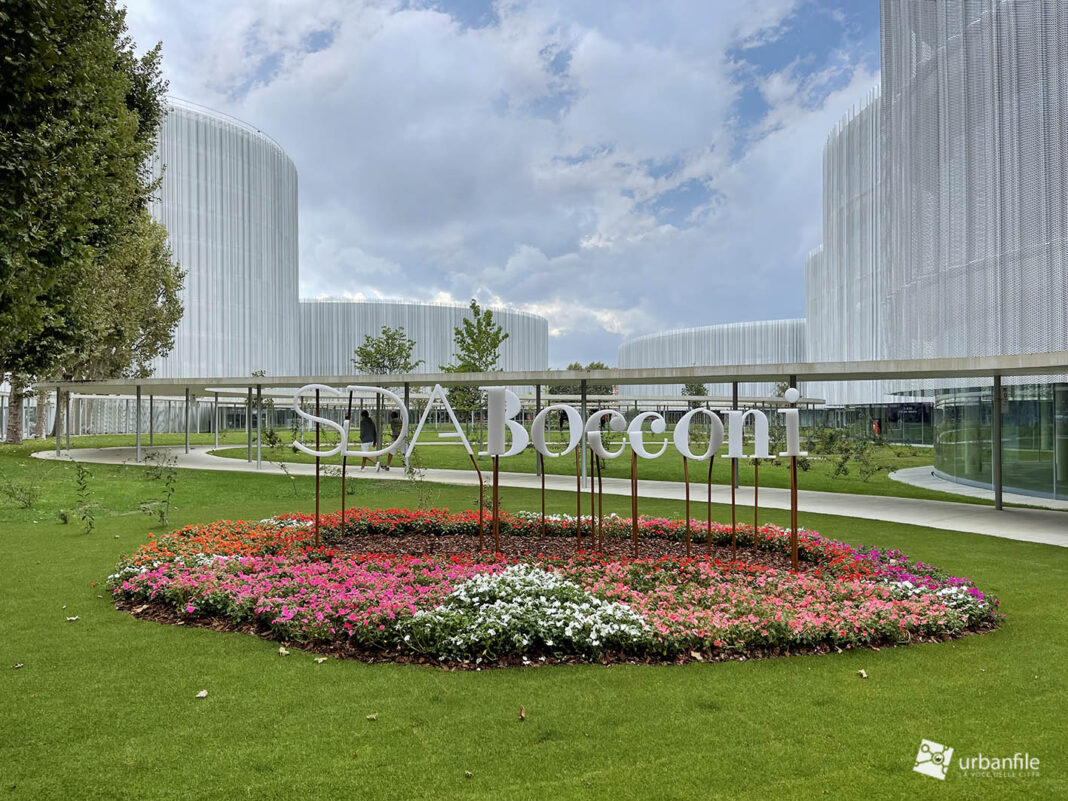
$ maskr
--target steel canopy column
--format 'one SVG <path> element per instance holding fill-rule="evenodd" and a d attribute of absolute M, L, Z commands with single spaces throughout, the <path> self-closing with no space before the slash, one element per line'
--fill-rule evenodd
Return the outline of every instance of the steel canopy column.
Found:
<path fill-rule="evenodd" d="M 149 433 L 149 446 L 154 446 L 154 395 L 149 395 L 149 413 L 148 417 Z"/>
<path fill-rule="evenodd" d="M 61 407 L 62 399 L 62 388 L 57 386 L 56 395 L 55 424 L 56 448 L 56 454 L 59 455 L 61 451 L 62 421 Z M 10 403 L 10 395 L 9 400 Z"/>
<path fill-rule="evenodd" d="M 141 423 L 141 386 L 137 384 L 136 389 L 135 431 L 136 435 L 136 452 L 135 461 L 139 464 L 142 460 Z"/>
<path fill-rule="evenodd" d="M 71 435 L 71 429 L 72 425 L 71 420 L 71 415 L 72 401 L 69 389 L 65 394 L 65 405 L 66 409 L 64 430 L 65 434 L 66 448 L 69 452 L 71 445 L 70 441 Z"/>
<path fill-rule="evenodd" d="M 189 423 L 190 401 L 190 392 L 189 387 L 185 387 L 185 393 L 184 416 L 185 454 L 189 453 L 190 446 L 189 435 Z"/>
<path fill-rule="evenodd" d="M 249 385 L 247 392 L 246 419 L 247 449 L 247 462 L 252 463 L 252 430 L 251 425 L 252 403 L 252 387 Z"/>
<path fill-rule="evenodd" d="M 992 427 L 991 434 L 993 477 L 995 504 L 995 510 L 1003 510 L 1002 435 L 1002 383 L 1000 375 L 995 375 L 993 379 Z"/>
<path fill-rule="evenodd" d="M 261 469 L 261 451 L 262 411 L 262 385 L 257 383 L 256 390 L 256 401 L 257 405 L 256 412 L 256 463 L 257 469 Z"/>
<path fill-rule="evenodd" d="M 214 395 L 213 420 L 214 438 L 214 446 L 217 451 L 219 444 L 219 394 L 217 391 Z"/>

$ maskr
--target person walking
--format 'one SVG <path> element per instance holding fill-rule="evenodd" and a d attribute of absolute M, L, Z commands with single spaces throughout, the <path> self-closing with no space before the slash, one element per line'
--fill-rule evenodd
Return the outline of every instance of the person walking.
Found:
<path fill-rule="evenodd" d="M 360 414 L 360 433 L 361 451 L 366 452 L 372 450 L 374 445 L 377 440 L 377 431 L 374 423 L 367 410 L 362 410 Z M 361 471 L 365 469 L 369 461 L 378 468 L 380 465 L 378 461 L 370 457 L 362 457 L 361 467 Z"/>
<path fill-rule="evenodd" d="M 398 411 L 395 410 L 390 413 L 390 418 L 389 423 L 393 442 L 397 442 L 400 438 L 402 428 L 401 419 Z M 381 468 L 389 472 L 395 452 L 399 451 L 403 454 L 406 448 L 406 444 L 403 440 L 397 449 L 387 454 L 387 459 L 386 464 Z"/>

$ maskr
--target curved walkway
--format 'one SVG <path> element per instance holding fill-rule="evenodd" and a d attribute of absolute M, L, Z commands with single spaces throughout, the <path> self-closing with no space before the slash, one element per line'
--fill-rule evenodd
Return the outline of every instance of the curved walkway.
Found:
<path fill-rule="evenodd" d="M 889 479 L 910 485 L 931 490 L 994 501 L 994 490 L 986 488 L 962 484 L 942 478 L 935 474 L 933 465 L 900 469 L 889 474 Z M 1068 500 L 1061 500 L 1038 496 L 1033 496 L 1020 493 L 1004 492 L 1003 497 L 1004 503 L 1025 505 L 1048 509 L 1068 510 Z"/>
<path fill-rule="evenodd" d="M 919 499 L 799 490 L 799 511 L 902 523 L 1068 547 L 1068 515 L 1061 511 L 1013 508 L 999 511 L 990 506 Z M 240 472 L 258 472 L 255 463 L 210 455 L 211 446 L 192 446 L 186 455 L 183 446 L 142 448 L 144 455 L 159 452 L 174 456 L 180 468 Z M 88 463 L 135 465 L 135 449 L 131 447 L 96 449 L 75 449 L 57 454 L 53 451 L 38 451 L 32 456 L 43 459 L 73 459 Z M 680 482 L 638 480 L 641 497 L 677 500 L 684 500 L 684 485 Z M 427 481 L 457 485 L 477 485 L 477 478 L 471 470 L 427 469 L 424 476 Z M 789 490 L 761 487 L 759 499 L 763 508 L 789 509 Z M 540 478 L 533 474 L 500 472 L 501 486 L 540 489 Z M 348 479 L 406 480 L 403 470 L 396 467 L 390 472 L 350 470 Z M 605 493 L 630 496 L 630 479 L 606 478 L 603 483 Z M 546 489 L 574 492 L 574 477 L 547 475 Z M 730 504 L 730 485 L 713 485 L 713 503 Z M 291 475 L 314 475 L 314 464 L 287 463 L 286 468 Z M 752 505 L 752 488 L 743 486 L 737 490 L 737 504 L 744 506 Z M 691 491 L 692 500 L 700 505 L 706 497 L 704 484 L 693 484 Z M 264 461 L 259 472 L 278 475 L 284 473 L 277 462 Z"/>

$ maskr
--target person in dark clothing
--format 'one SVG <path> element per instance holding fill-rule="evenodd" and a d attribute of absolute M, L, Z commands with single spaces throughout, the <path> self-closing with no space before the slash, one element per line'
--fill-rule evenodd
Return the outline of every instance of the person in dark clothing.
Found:
<path fill-rule="evenodd" d="M 400 416 L 398 411 L 391 411 L 389 423 L 393 442 L 395 442 L 400 438 L 402 427 Z M 389 471 L 395 452 L 391 451 L 387 456 L 386 464 L 382 465 L 382 469 Z M 402 442 L 396 452 L 400 452 L 403 458 L 406 443 Z"/>
<path fill-rule="evenodd" d="M 377 431 L 374 423 L 367 410 L 362 410 L 360 414 L 360 434 L 361 450 L 365 452 L 372 450 L 377 439 Z M 369 461 L 378 467 L 378 461 L 370 457 L 363 457 L 361 464 L 361 470 L 365 469 Z"/>

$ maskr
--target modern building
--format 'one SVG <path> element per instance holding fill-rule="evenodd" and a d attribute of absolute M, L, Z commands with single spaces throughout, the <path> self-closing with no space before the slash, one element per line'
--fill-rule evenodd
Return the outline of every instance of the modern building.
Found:
<path fill-rule="evenodd" d="M 384 326 L 401 327 L 416 342 L 413 359 L 421 362 L 418 372 L 434 372 L 453 361 L 454 329 L 471 313 L 466 305 L 388 301 L 309 300 L 299 298 L 298 215 L 298 172 L 283 148 L 267 134 L 233 117 L 184 101 L 172 99 L 160 133 L 154 168 L 162 180 L 152 214 L 166 226 L 173 255 L 186 273 L 182 299 L 185 308 L 169 355 L 153 361 L 154 378 L 247 377 L 262 370 L 267 376 L 355 375 L 352 359 L 355 348 Z M 542 317 L 513 309 L 491 307 L 494 318 L 508 335 L 501 348 L 500 369 L 523 371 L 548 368 L 548 321 Z M 74 434 L 133 431 L 133 407 L 128 399 L 74 398 L 69 426 Z M 151 407 L 155 431 L 178 430 L 183 423 L 178 403 L 161 399 Z M 38 399 L 32 398 L 24 410 L 24 436 L 33 431 Z M 193 412 L 197 430 L 210 424 L 211 412 L 206 403 Z M 53 424 L 52 402 L 40 407 L 47 428 Z M 0 403 L 0 423 L 6 424 L 7 403 Z"/>
<path fill-rule="evenodd" d="M 618 355 L 620 369 L 655 366 L 676 366 L 681 367 L 716 364 L 765 364 L 806 361 L 805 320 L 795 319 L 723 324 L 667 331 L 631 339 L 620 345 Z M 679 395 L 683 389 L 682 385 L 621 386 L 621 395 Z M 741 396 L 771 396 L 775 390 L 774 385 L 758 383 L 742 383 L 737 390 Z M 733 388 L 727 385 L 707 385 L 707 394 L 729 396 Z"/>
<path fill-rule="evenodd" d="M 416 343 L 413 359 L 422 361 L 419 371 L 431 372 L 452 361 L 453 331 L 470 312 L 466 306 L 383 301 L 311 300 L 298 297 L 298 179 L 296 167 L 278 143 L 256 128 L 226 115 L 182 101 L 173 100 L 160 134 L 157 165 L 162 175 L 160 198 L 152 212 L 166 225 L 173 253 L 187 274 L 183 298 L 185 312 L 176 332 L 173 352 L 155 362 L 155 377 L 246 377 L 259 370 L 271 376 L 353 374 L 352 354 L 368 335 L 379 335 L 382 326 L 401 327 Z M 544 370 L 548 363 L 548 322 L 542 317 L 506 308 L 492 308 L 494 318 L 509 336 L 502 345 L 500 367 L 511 370 Z"/>
<path fill-rule="evenodd" d="M 806 317 L 801 325 L 804 359 L 815 362 L 1036 353 L 1068 350 L 1068 51 L 1068 4 L 1055 0 L 881 0 L 881 82 L 830 131 L 823 153 L 823 242 L 805 259 Z M 941 380 L 819 384 L 803 390 L 834 405 L 922 403 L 934 410 L 935 468 L 948 478 L 990 485 L 991 386 L 970 382 Z M 1036 495 L 1068 497 L 1068 378 L 1006 379 L 1003 391 L 1003 469 L 1006 488 Z M 620 364 L 628 366 L 681 366 L 722 361 L 751 364 L 794 361 L 799 343 L 784 340 L 781 355 L 770 351 L 767 338 L 758 334 L 728 352 L 708 333 L 727 326 L 710 326 L 643 337 L 620 345 Z M 773 323 L 749 323 L 753 332 L 769 331 Z"/>

